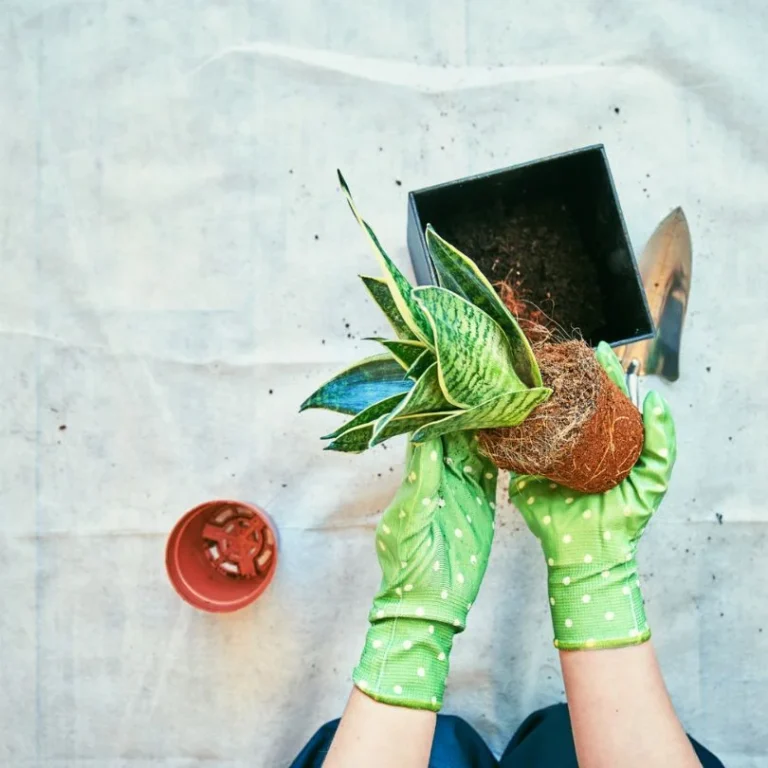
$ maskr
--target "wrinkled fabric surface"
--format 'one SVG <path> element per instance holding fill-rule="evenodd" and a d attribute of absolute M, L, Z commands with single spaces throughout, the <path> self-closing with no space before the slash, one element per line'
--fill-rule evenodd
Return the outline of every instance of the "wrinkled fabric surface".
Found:
<path fill-rule="evenodd" d="M 297 414 L 297 405 L 322 381 L 373 346 L 361 339 L 386 330 L 356 275 L 377 269 L 338 190 L 334 171 L 341 166 L 382 242 L 405 269 L 406 191 L 596 142 L 605 143 L 632 240 L 638 250 L 671 207 L 684 206 L 694 238 L 693 286 L 679 383 L 656 385 L 671 404 L 678 428 L 679 456 L 669 495 L 647 530 L 639 556 L 649 619 L 670 690 L 684 724 L 731 768 L 757 768 L 768 760 L 768 679 L 768 593 L 766 327 L 768 164 L 765 36 L 768 10 L 759 0 L 617 3 L 606 0 L 500 3 L 489 0 L 362 3 L 283 0 L 212 2 L 6 0 L 0 8 L 0 392 L 0 570 L 3 586 L 0 645 L 0 764 L 14 768 L 186 768 L 286 766 L 319 725 L 341 713 L 365 636 L 368 611 L 380 577 L 374 550 L 374 526 L 399 483 L 403 450 L 395 444 L 358 457 L 323 453 L 318 438 L 338 423 L 330 414 Z M 538 545 L 508 503 L 502 481 L 491 564 L 465 633 L 456 639 L 443 712 L 464 716 L 498 754 L 528 712 L 562 699 L 562 682 L 550 634 L 546 571 Z M 165 538 L 176 519 L 197 502 L 216 497 L 242 498 L 264 505 L 280 528 L 280 565 L 275 581 L 256 605 L 230 616 L 205 615 L 180 602 L 163 572 Z"/>

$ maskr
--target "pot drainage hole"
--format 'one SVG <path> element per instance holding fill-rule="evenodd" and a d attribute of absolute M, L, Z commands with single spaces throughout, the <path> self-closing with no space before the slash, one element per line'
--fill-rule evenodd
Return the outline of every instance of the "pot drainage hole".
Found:
<path fill-rule="evenodd" d="M 221 573 L 230 577 L 250 579 L 266 576 L 276 548 L 272 531 L 261 518 L 243 507 L 226 507 L 208 522 L 203 529 L 202 535 L 207 544 L 206 553 L 212 565 Z"/>

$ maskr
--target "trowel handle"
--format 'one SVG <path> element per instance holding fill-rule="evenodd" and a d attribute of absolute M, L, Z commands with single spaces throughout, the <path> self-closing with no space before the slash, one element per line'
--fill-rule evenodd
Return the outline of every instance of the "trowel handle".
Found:
<path fill-rule="evenodd" d="M 627 367 L 626 374 L 626 383 L 630 400 L 639 410 L 640 406 L 639 379 L 638 373 L 640 365 L 638 359 L 632 359 Z"/>

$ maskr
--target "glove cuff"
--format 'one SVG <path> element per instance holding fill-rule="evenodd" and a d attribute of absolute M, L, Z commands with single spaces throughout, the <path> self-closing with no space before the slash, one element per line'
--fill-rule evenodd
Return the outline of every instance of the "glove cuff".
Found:
<path fill-rule="evenodd" d="M 549 567 L 549 595 L 555 640 L 553 645 L 561 650 L 606 649 L 640 644 L 647 641 L 651 634 L 646 618 L 636 563 L 634 558 L 613 566 L 586 565 Z"/>
<path fill-rule="evenodd" d="M 367 634 L 365 646 L 360 661 L 353 674 L 354 684 L 364 693 L 377 701 L 396 706 L 437 711 L 441 708 L 449 666 L 448 661 L 456 628 L 441 622 L 431 622 L 418 619 L 393 618 L 373 622 Z"/>

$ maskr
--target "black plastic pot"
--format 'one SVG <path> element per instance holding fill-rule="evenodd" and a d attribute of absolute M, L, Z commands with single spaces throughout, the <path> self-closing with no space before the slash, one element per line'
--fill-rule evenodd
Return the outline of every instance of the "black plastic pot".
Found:
<path fill-rule="evenodd" d="M 601 340 L 618 345 L 649 338 L 654 334 L 653 324 L 603 145 L 597 145 L 554 156 L 410 192 L 408 198 L 408 245 L 418 284 L 437 284 L 436 274 L 428 254 L 424 233 L 427 224 L 432 224 L 438 233 L 445 232 L 452 220 L 469 212 L 492 208 L 500 199 L 507 205 L 555 198 L 572 213 L 585 249 L 596 269 L 606 320 L 605 326 L 595 330 L 585 340 L 594 345 Z"/>

